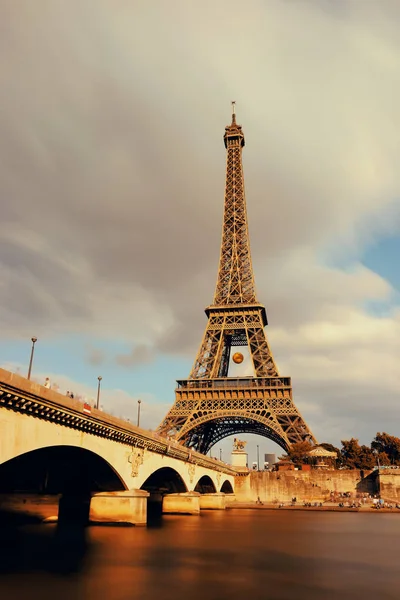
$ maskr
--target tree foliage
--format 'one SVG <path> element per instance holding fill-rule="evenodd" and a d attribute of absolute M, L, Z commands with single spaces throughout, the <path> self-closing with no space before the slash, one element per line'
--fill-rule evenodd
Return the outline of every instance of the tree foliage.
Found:
<path fill-rule="evenodd" d="M 383 455 L 387 456 L 389 460 L 389 464 L 396 465 L 400 464 L 400 438 L 390 435 L 384 432 L 380 433 L 378 432 L 375 437 L 371 444 L 372 449 L 377 452 L 380 464 L 386 464 L 382 461 L 386 459 Z"/>
<path fill-rule="evenodd" d="M 332 462 L 336 468 L 341 468 L 371 470 L 376 466 L 381 466 L 400 465 L 400 438 L 391 435 L 384 432 L 380 433 L 378 432 L 375 437 L 370 446 L 366 445 L 360 445 L 359 440 L 355 438 L 341 441 L 342 447 L 340 450 L 328 442 L 319 444 L 327 450 L 337 454 L 337 460 Z M 304 464 L 313 464 L 313 459 L 308 454 L 313 447 L 309 442 L 304 441 L 293 444 L 286 455 L 282 456 L 280 460 L 291 460 L 296 467 L 300 467 Z"/>
<path fill-rule="evenodd" d="M 292 444 L 286 455 L 280 458 L 287 460 L 291 460 L 296 467 L 300 467 L 302 464 L 306 464 L 310 462 L 310 458 L 307 453 L 314 447 L 308 441 L 304 441 Z"/>
<path fill-rule="evenodd" d="M 400 465 L 400 438 L 391 435 L 384 432 L 380 433 L 378 432 L 372 442 L 370 447 L 365 445 L 360 445 L 358 440 L 354 438 L 342 441 L 341 457 L 343 466 L 348 468 L 361 469 L 371 469 L 377 466 L 381 466 Z"/>
<path fill-rule="evenodd" d="M 390 458 L 387 454 L 386 452 L 380 452 L 376 455 L 377 463 L 380 466 L 389 466 L 392 464 Z"/>
<path fill-rule="evenodd" d="M 349 440 L 342 440 L 342 445 L 341 454 L 343 458 L 343 465 L 349 468 L 356 469 L 372 469 L 376 463 L 376 459 L 372 449 L 368 446 L 364 445 L 360 445 L 358 439 L 352 438 Z"/>

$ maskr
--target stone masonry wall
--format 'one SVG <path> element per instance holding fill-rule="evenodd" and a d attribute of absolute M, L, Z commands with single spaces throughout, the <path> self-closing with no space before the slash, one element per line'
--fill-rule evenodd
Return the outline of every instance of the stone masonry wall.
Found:
<path fill-rule="evenodd" d="M 305 501 L 323 501 L 329 499 L 331 491 L 335 492 L 368 493 L 375 494 L 378 490 L 376 477 L 374 473 L 354 470 L 324 471 L 313 470 L 309 471 L 283 471 L 273 472 L 263 471 L 257 472 L 251 471 L 246 475 L 240 475 L 235 478 L 235 494 L 237 502 L 254 502 L 259 497 L 261 501 L 266 503 L 281 502 L 290 502 L 292 498 L 296 497 L 298 502 Z"/>
<path fill-rule="evenodd" d="M 379 477 L 380 492 L 382 497 L 391 500 L 400 501 L 400 470 L 395 470 L 385 469 L 385 471 L 380 470 Z"/>

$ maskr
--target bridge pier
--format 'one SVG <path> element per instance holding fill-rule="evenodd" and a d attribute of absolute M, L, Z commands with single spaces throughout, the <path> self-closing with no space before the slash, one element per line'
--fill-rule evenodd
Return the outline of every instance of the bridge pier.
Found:
<path fill-rule="evenodd" d="M 226 507 L 227 507 L 236 501 L 236 497 L 235 493 L 226 493 L 225 496 L 225 501 Z"/>
<path fill-rule="evenodd" d="M 167 494 L 163 496 L 162 511 L 165 514 L 179 514 L 198 515 L 200 512 L 200 492 L 194 492 L 176 493 Z"/>
<path fill-rule="evenodd" d="M 89 518 L 90 522 L 99 523 L 127 523 L 139 526 L 145 526 L 147 522 L 147 500 L 149 493 L 143 490 L 137 489 L 132 490 L 109 492 L 102 492 L 94 494 L 91 499 Z"/>
<path fill-rule="evenodd" d="M 218 492 L 214 493 L 207 493 L 201 494 L 199 499 L 200 505 L 200 510 L 224 510 L 226 507 L 226 502 L 225 493 Z"/>

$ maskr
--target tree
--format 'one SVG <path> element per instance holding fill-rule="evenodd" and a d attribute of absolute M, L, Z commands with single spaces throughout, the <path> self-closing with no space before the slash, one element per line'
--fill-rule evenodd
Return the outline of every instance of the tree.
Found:
<path fill-rule="evenodd" d="M 378 432 L 375 437 L 371 444 L 372 449 L 378 453 L 378 457 L 381 465 L 386 463 L 381 462 L 380 454 L 386 454 L 389 458 L 389 464 L 400 464 L 400 438 L 391 435 L 384 432 L 380 433 Z"/>
<path fill-rule="evenodd" d="M 349 440 L 341 440 L 342 446 L 341 453 L 343 460 L 343 465 L 352 469 L 372 469 L 376 463 L 376 459 L 371 448 L 365 445 L 359 445 L 358 439 L 352 438 Z"/>
<path fill-rule="evenodd" d="M 390 457 L 388 456 L 386 452 L 379 452 L 376 456 L 378 466 L 390 466 L 391 464 Z"/>
<path fill-rule="evenodd" d="M 342 446 L 341 453 L 343 461 L 343 466 L 350 468 L 357 468 L 356 464 L 358 461 L 360 452 L 360 448 L 359 444 L 358 439 L 352 438 L 349 440 L 342 440 L 341 442 Z"/>
<path fill-rule="evenodd" d="M 307 453 L 313 448 L 312 444 L 307 441 L 293 443 L 286 455 L 282 456 L 281 459 L 285 460 L 289 459 L 293 462 L 295 466 L 299 467 L 303 464 L 306 464 L 310 462 L 310 458 Z"/>
<path fill-rule="evenodd" d="M 338 455 L 340 452 L 340 450 L 336 447 L 333 445 L 329 443 L 327 443 L 323 442 L 325 443 L 320 443 L 319 446 L 320 446 L 331 452 L 336 452 Z"/>
<path fill-rule="evenodd" d="M 376 463 L 376 458 L 372 450 L 369 446 L 363 445 L 360 448 L 360 454 L 359 463 L 357 468 L 362 469 L 368 470 L 372 470 Z"/>

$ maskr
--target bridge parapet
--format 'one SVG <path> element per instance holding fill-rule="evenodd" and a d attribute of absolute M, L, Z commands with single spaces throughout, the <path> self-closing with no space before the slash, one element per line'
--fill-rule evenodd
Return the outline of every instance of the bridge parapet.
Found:
<path fill-rule="evenodd" d="M 85 411 L 84 404 L 78 400 L 72 399 L 9 371 L 0 368 L 0 408 L 9 410 L 87 433 L 92 435 L 109 439 L 119 443 L 147 450 L 186 462 L 190 462 L 203 467 L 229 475 L 235 475 L 235 470 L 221 461 L 209 457 L 187 448 L 175 441 L 162 437 L 157 434 L 138 428 L 130 423 L 92 407 L 89 415 Z"/>

